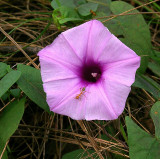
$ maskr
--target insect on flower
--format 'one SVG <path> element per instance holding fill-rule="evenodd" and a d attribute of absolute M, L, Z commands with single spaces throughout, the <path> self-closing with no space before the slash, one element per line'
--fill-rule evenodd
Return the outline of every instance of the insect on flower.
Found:
<path fill-rule="evenodd" d="M 87 88 L 84 87 L 82 88 L 80 88 L 80 93 L 77 95 L 76 95 L 75 99 L 80 99 L 81 96 L 84 95 L 85 91 L 86 93 L 85 89 Z"/>
<path fill-rule="evenodd" d="M 90 13 L 94 16 L 96 16 L 96 13 L 92 10 L 90 10 Z"/>

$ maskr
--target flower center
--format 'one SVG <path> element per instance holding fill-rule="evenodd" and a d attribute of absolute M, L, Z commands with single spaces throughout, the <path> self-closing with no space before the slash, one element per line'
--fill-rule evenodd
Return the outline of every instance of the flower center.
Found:
<path fill-rule="evenodd" d="M 102 72 L 102 67 L 98 64 L 91 62 L 93 63 L 88 63 L 83 65 L 81 72 L 81 76 L 83 80 L 88 82 L 95 83 L 101 78 Z"/>

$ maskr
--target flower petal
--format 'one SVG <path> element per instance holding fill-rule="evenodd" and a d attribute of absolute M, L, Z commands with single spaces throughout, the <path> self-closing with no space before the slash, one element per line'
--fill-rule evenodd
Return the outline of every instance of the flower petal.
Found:
<path fill-rule="evenodd" d="M 45 83 L 43 85 L 45 91 L 47 96 L 47 102 L 51 110 L 57 109 L 58 107 L 59 112 L 56 113 L 60 113 L 60 110 L 63 109 L 64 109 L 65 105 L 64 103 L 68 102 L 71 97 L 73 98 L 73 100 L 75 99 L 76 95 L 80 90 L 80 82 L 78 78 L 74 78 L 72 79 L 56 80 Z M 62 109 L 59 110 L 59 108 L 60 108 Z M 70 107 L 70 105 L 67 106 Z M 67 110 L 68 111 L 69 107 Z M 60 107 L 61 106 L 63 107 Z"/>
<path fill-rule="evenodd" d="M 41 74 L 43 83 L 50 81 L 65 79 L 72 78 L 77 78 L 76 71 L 72 65 L 72 67 L 70 66 L 69 68 L 68 64 L 66 67 L 65 63 L 61 63 L 54 60 L 45 56 L 40 56 L 39 61 L 40 59 L 41 69 Z"/>
<path fill-rule="evenodd" d="M 68 100 L 62 102 L 58 105 L 56 107 L 52 107 L 51 110 L 54 112 L 71 117 L 72 119 L 79 120 L 85 119 L 88 120 L 112 120 L 117 118 L 117 116 L 114 112 L 110 104 L 109 103 L 108 99 L 106 100 L 102 95 L 95 85 L 89 85 L 86 89 L 86 90 L 85 94 L 82 95 L 80 99 L 75 99 L 75 97 L 78 92 L 72 91 L 72 93 L 69 97 Z M 77 85 L 74 90 L 78 90 L 76 89 L 80 87 L 78 86 L 77 88 Z"/>
<path fill-rule="evenodd" d="M 60 61 L 58 62 L 63 63 L 70 65 L 73 65 L 73 67 L 77 67 L 81 66 L 82 62 L 80 58 L 79 58 L 75 52 L 72 47 L 63 35 L 64 34 L 60 34 L 54 41 L 51 45 L 48 46 L 41 50 L 38 54 L 38 56 L 45 56 L 56 61 Z"/>
<path fill-rule="evenodd" d="M 132 50 L 124 44 L 117 38 L 112 34 L 111 38 L 110 38 L 106 44 L 106 46 L 98 58 L 97 58 L 99 63 L 104 64 L 105 64 L 118 61 L 124 60 L 132 58 L 137 57 L 137 54 Z"/>
<path fill-rule="evenodd" d="M 108 79 L 102 82 L 102 88 L 104 89 L 101 89 L 104 94 L 105 94 L 108 99 L 110 104 L 112 107 L 112 108 L 117 116 L 118 119 L 118 117 L 123 111 L 125 106 L 126 100 L 128 96 L 131 89 L 130 87 L 124 85 Z"/>
<path fill-rule="evenodd" d="M 76 53 L 79 58 L 80 58 L 83 62 L 86 57 L 86 53 L 88 45 L 88 41 L 90 29 L 93 21 L 88 21 L 90 22 L 87 22 L 83 24 L 68 30 L 62 33 L 65 38 Z"/>
<path fill-rule="evenodd" d="M 49 97 L 48 100 L 49 103 L 52 103 L 53 106 L 51 106 L 51 110 L 54 112 L 71 117 L 72 119 L 79 120 L 85 119 L 85 100 L 86 100 L 84 95 L 83 95 L 78 99 L 76 99 L 77 94 L 78 94 L 82 91 L 79 89 L 84 87 L 80 84 L 78 84 L 74 86 L 66 96 L 66 97 L 61 100 L 62 101 L 57 104 L 53 105 L 52 100 L 54 103 L 53 96 Z"/>
<path fill-rule="evenodd" d="M 97 61 L 97 58 L 104 49 L 108 41 L 111 37 L 112 34 L 109 31 L 100 21 L 94 20 L 93 19 L 91 26 L 88 39 L 88 46 L 86 54 L 87 58 L 87 59 L 95 61 Z"/>
<path fill-rule="evenodd" d="M 140 58 L 138 55 L 137 57 L 121 61 L 110 63 L 109 63 L 106 65 L 106 69 L 103 74 L 103 79 L 110 79 L 111 81 L 115 81 L 119 83 L 123 84 L 127 86 L 131 86 L 135 80 L 135 74 L 137 69 L 139 68 L 140 64 Z"/>
<path fill-rule="evenodd" d="M 66 98 L 66 96 L 70 93 L 72 89 L 80 83 L 80 80 L 76 74 L 72 71 L 66 67 L 45 56 L 40 56 L 41 68 L 41 73 L 43 82 L 43 86 L 45 93 L 46 91 L 47 98 L 47 102 L 50 107 L 50 108 L 54 107 Z"/>
<path fill-rule="evenodd" d="M 117 115 L 110 104 L 108 99 L 105 94 L 100 90 L 102 90 L 100 85 L 90 85 L 89 88 L 88 93 L 86 93 L 86 97 L 85 110 L 85 119 L 88 120 L 112 120 L 117 118 Z"/>

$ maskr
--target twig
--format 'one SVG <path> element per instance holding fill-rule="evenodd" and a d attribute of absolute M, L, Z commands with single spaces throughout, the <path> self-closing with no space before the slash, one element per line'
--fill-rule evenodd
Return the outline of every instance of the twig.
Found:
<path fill-rule="evenodd" d="M 12 102 L 17 98 L 12 98 L 11 101 L 10 101 L 4 106 L 0 109 L 0 112 Z"/>
<path fill-rule="evenodd" d="M 155 102 L 155 99 L 151 97 L 149 93 L 144 89 L 142 89 L 145 94 L 153 101 L 151 102 Z"/>
<path fill-rule="evenodd" d="M 156 2 L 160 0 L 154 0 L 154 1 L 147 3 L 144 4 L 135 8 L 131 9 L 119 14 L 120 15 L 115 15 L 112 17 L 106 20 L 102 21 L 103 23 L 115 18 L 124 14 L 132 11 L 142 7 L 150 4 Z"/>
<path fill-rule="evenodd" d="M 3 54 L 15 52 L 19 50 L 20 49 L 16 49 L 18 48 L 14 45 L 0 45 L 0 52 Z M 43 47 L 35 46 L 31 46 L 27 47 L 23 49 L 24 51 L 29 53 L 32 54 L 37 54 L 42 48 Z M 22 48 L 26 46 L 20 45 L 18 45 Z"/>
<path fill-rule="evenodd" d="M 88 140 L 93 147 L 94 149 L 97 153 L 100 159 L 103 159 L 103 157 L 99 150 L 98 146 L 96 142 L 89 134 L 83 122 L 84 121 L 77 121 L 80 126 L 84 132 L 85 132 L 88 139 Z"/>
<path fill-rule="evenodd" d="M 5 147 L 4 147 L 2 152 L 0 156 L 0 159 L 2 159 L 4 153 L 8 144 L 9 140 L 8 140 L 5 145 Z"/>
<path fill-rule="evenodd" d="M 98 19 L 103 19 L 112 17 L 116 16 L 117 17 L 122 16 L 131 15 L 144 14 L 160 14 L 160 12 L 139 12 L 135 13 L 130 13 L 124 14 L 112 15 L 95 18 Z"/>
<path fill-rule="evenodd" d="M 24 54 L 27 59 L 31 62 L 34 67 L 38 69 L 38 67 L 28 55 L 21 47 L 19 44 L 17 44 L 15 40 L 8 34 L 1 28 L 3 27 L 0 27 L 0 31 L 10 40 L 11 40 L 16 47 Z"/>
<path fill-rule="evenodd" d="M 138 121 L 132 114 L 131 117 L 144 129 L 148 134 L 152 134 Z"/>

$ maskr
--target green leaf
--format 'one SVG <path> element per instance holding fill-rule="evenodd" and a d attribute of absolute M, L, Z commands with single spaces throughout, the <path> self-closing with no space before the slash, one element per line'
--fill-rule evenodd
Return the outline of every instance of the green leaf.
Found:
<path fill-rule="evenodd" d="M 2 97 L 2 96 L 6 91 L 7 93 L 7 91 L 19 78 L 21 74 L 21 72 L 17 71 L 12 71 L 10 72 L 3 77 L 0 81 L 0 97 Z"/>
<path fill-rule="evenodd" d="M 146 23 L 142 15 L 140 14 L 134 14 L 136 15 L 131 15 L 119 16 L 115 18 L 112 20 L 107 21 L 105 24 L 111 32 L 117 36 L 122 36 L 125 38 L 121 39 L 126 45 L 132 49 L 139 55 L 146 55 L 141 58 L 141 66 L 139 70 L 143 73 L 144 73 L 147 67 L 148 63 L 148 56 L 151 52 L 151 39 L 150 34 L 149 27 Z M 133 6 L 125 2 L 121 1 L 115 1 L 111 3 L 111 11 L 116 15 L 122 13 L 131 9 L 133 9 Z M 138 10 L 134 10 L 130 12 L 128 13 L 139 13 L 139 11 Z"/>
<path fill-rule="evenodd" d="M 160 97 L 160 85 L 152 79 L 144 75 L 137 73 L 136 76 L 134 84 L 132 86 L 144 89 L 150 93 L 157 99 L 159 99 Z"/>
<path fill-rule="evenodd" d="M 6 74 L 8 73 L 8 68 L 9 70 L 10 66 L 4 63 L 0 62 L 0 78 L 1 78 Z"/>
<path fill-rule="evenodd" d="M 79 16 L 75 9 L 69 7 L 63 6 L 60 7 L 54 10 L 52 15 L 54 22 L 58 23 L 59 21 L 59 24 L 63 24 L 67 22 L 82 21 L 82 20 Z"/>
<path fill-rule="evenodd" d="M 152 106 L 150 114 L 152 119 L 153 119 L 153 120 L 155 127 L 155 134 L 156 138 L 160 140 L 160 101 L 158 101 Z"/>
<path fill-rule="evenodd" d="M 122 123 L 120 123 L 120 131 L 126 143 L 128 143 L 128 140 L 124 129 Z"/>
<path fill-rule="evenodd" d="M 152 136 L 143 130 L 132 121 L 132 119 L 129 119 L 131 118 L 127 116 L 125 119 L 126 121 L 128 135 L 129 151 L 130 159 L 159 159 L 160 153 L 160 140 L 159 140 L 155 137 Z"/>
<path fill-rule="evenodd" d="M 60 7 L 61 5 L 60 1 L 58 0 L 52 0 L 51 5 L 53 9 L 56 9 Z"/>
<path fill-rule="evenodd" d="M 90 2 L 83 4 L 78 7 L 77 9 L 80 15 L 85 16 L 87 16 L 91 14 L 90 10 L 91 12 L 91 10 L 95 12 L 96 12 L 97 8 L 98 8 L 98 4 Z"/>
<path fill-rule="evenodd" d="M 96 18 L 105 16 L 109 16 L 111 13 L 110 7 L 111 1 L 112 0 L 100 0 L 96 1 L 97 3 L 98 5 L 99 3 L 96 14 Z"/>
<path fill-rule="evenodd" d="M 153 55 L 150 56 L 156 63 L 160 65 L 160 52 L 155 50 L 153 50 Z"/>
<path fill-rule="evenodd" d="M 91 156 L 90 158 L 88 154 L 89 153 L 92 157 L 92 158 L 96 158 L 97 154 L 95 154 L 93 150 L 88 150 L 88 153 L 83 150 L 84 149 L 80 149 L 73 151 L 66 154 L 62 156 L 62 159 L 80 159 L 84 157 L 87 157 L 87 159 L 91 159 Z M 94 153 L 93 155 L 91 154 Z"/>
<path fill-rule="evenodd" d="M 86 3 L 86 0 L 77 0 L 79 1 L 75 0 L 74 1 L 77 7 L 78 6 Z"/>
<path fill-rule="evenodd" d="M 156 75 L 160 77 L 160 64 L 157 63 L 153 61 L 148 63 L 148 68 Z"/>
<path fill-rule="evenodd" d="M 160 51 L 158 51 L 154 50 L 154 52 L 155 56 L 160 58 Z"/>
<path fill-rule="evenodd" d="M 21 94 L 21 90 L 18 88 L 14 89 L 11 89 L 10 91 L 12 95 L 16 98 L 19 98 Z"/>
<path fill-rule="evenodd" d="M 11 103 L 1 112 L 0 117 L 0 154 L 1 154 L 5 145 L 7 141 L 10 137 L 15 131 L 18 127 L 18 125 L 23 115 L 24 111 L 25 98 L 22 98 L 22 99 L 18 101 L 18 100 L 15 101 Z"/>
<path fill-rule="evenodd" d="M 8 91 L 2 95 L 1 99 L 4 101 L 9 99 L 10 101 L 10 92 Z"/>
<path fill-rule="evenodd" d="M 41 77 L 40 72 L 40 70 L 38 70 L 30 66 L 27 66 L 22 64 L 18 64 L 17 68 L 20 72 L 21 70 L 21 76 L 17 83 L 19 87 L 30 99 L 43 109 L 48 112 L 50 112 L 49 109 L 48 104 L 46 102 L 46 98 L 45 94 L 43 90 Z"/>
<path fill-rule="evenodd" d="M 56 9 L 62 6 L 64 6 L 74 8 L 76 7 L 74 3 L 74 0 L 52 0 L 51 5 L 54 9 Z"/>

